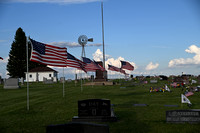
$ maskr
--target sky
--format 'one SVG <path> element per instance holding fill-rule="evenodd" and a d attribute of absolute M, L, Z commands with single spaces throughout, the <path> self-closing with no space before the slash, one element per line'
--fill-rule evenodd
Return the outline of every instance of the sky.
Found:
<path fill-rule="evenodd" d="M 104 31 L 106 62 L 106 69 L 108 64 L 113 65 L 117 67 L 121 67 L 120 59 L 130 62 L 135 67 L 134 71 L 125 71 L 129 74 L 138 75 L 181 75 L 182 73 L 187 74 L 199 75 L 200 63 L 200 2 L 197 0 L 113 0 L 103 0 Z M 10 49 L 17 29 L 21 27 L 27 36 L 29 36 L 35 40 L 43 43 L 65 47 L 67 47 L 68 52 L 80 59 L 82 49 L 78 43 L 78 37 L 81 35 L 85 35 L 89 38 L 93 38 L 94 42 L 88 42 L 85 48 L 86 53 L 86 57 L 99 61 L 102 60 L 102 49 L 103 51 L 102 41 L 101 4 L 102 0 L 0 0 L 0 57 L 4 57 L 4 60 L 0 60 L 0 75 L 4 78 L 8 78 L 6 67 L 8 61 Z M 65 77 L 73 79 L 77 70 L 70 68 L 64 68 Z M 120 76 L 124 77 L 118 73 L 108 71 L 108 78 L 115 78 L 120 75 Z M 62 77 L 62 68 L 53 67 Z"/>

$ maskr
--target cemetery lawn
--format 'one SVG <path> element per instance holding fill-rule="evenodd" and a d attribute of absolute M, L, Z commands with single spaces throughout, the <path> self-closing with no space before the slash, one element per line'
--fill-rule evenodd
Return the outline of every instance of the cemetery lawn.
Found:
<path fill-rule="evenodd" d="M 46 132 L 46 126 L 54 124 L 64 124 L 72 121 L 72 117 L 78 115 L 78 106 L 77 104 L 78 100 L 93 99 L 110 99 L 114 109 L 115 115 L 120 119 L 116 122 L 100 122 L 103 124 L 108 124 L 110 128 L 110 133 L 139 133 L 143 132 L 158 133 L 170 133 L 174 132 L 189 133 L 196 133 L 200 131 L 200 124 L 191 124 L 187 123 L 177 124 L 166 123 L 166 110 L 193 109 L 200 109 L 200 92 L 195 92 L 194 95 L 189 97 L 193 107 L 188 107 L 187 104 L 181 104 L 181 96 L 182 92 L 181 88 L 171 88 L 172 92 L 171 93 L 167 92 L 164 93 L 160 92 L 156 92 L 150 93 L 149 90 L 150 86 L 158 86 L 162 87 L 167 81 L 160 81 L 156 84 L 140 84 L 134 85 L 128 82 L 120 81 L 122 85 L 104 86 L 83 86 L 83 91 L 81 92 L 80 83 L 75 86 L 74 82 L 66 83 L 65 86 L 65 97 L 63 97 L 62 83 L 51 84 L 35 83 L 30 83 L 30 109 L 28 112 L 26 99 L 27 97 L 26 84 L 19 89 L 3 89 L 3 85 L 0 85 L 0 133 L 22 132 L 26 133 L 30 132 L 37 133 L 42 133 Z M 134 106 L 132 104 L 146 104 L 149 106 Z M 178 107 L 166 107 L 163 105 L 178 105 Z"/>

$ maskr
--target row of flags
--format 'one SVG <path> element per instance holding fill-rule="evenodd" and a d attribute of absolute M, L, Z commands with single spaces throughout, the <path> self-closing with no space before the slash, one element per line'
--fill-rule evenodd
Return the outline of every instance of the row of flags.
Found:
<path fill-rule="evenodd" d="M 108 70 L 114 71 L 122 73 L 126 75 L 129 75 L 125 72 L 126 71 L 122 69 L 126 69 L 132 71 L 134 70 L 134 68 L 129 62 L 125 61 L 121 61 L 121 68 L 116 67 L 112 65 L 108 65 Z"/>
<path fill-rule="evenodd" d="M 34 62 L 38 62 L 38 63 L 52 66 L 61 67 L 71 67 L 76 68 L 80 70 L 82 70 L 87 73 L 89 71 L 94 71 L 98 70 L 105 71 L 105 68 L 104 68 L 94 60 L 93 61 L 88 58 L 84 57 L 82 57 L 82 61 L 78 59 L 68 52 L 67 53 L 67 48 L 63 47 L 59 47 L 41 43 L 36 41 L 32 39 L 29 39 L 32 45 L 32 49 L 31 56 L 30 60 Z M 121 61 L 122 67 L 120 68 L 115 67 L 110 65 L 108 65 L 108 70 L 116 71 L 126 74 L 125 70 L 122 69 L 132 70 L 135 68 L 129 63 L 125 61 Z"/>

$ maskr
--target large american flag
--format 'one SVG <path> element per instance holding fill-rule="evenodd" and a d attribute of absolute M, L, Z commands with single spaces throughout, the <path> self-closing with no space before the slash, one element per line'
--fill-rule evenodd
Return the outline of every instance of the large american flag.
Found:
<path fill-rule="evenodd" d="M 82 61 L 78 59 L 72 55 L 68 52 L 67 53 L 67 67 L 71 67 L 76 68 L 82 70 L 87 73 L 87 71 L 85 69 L 85 65 L 87 64 Z"/>
<path fill-rule="evenodd" d="M 84 57 L 82 57 L 84 63 L 86 63 L 85 68 L 86 71 L 92 71 L 101 70 L 101 69 L 98 65 L 88 58 Z"/>
<path fill-rule="evenodd" d="M 54 46 L 46 44 L 41 43 L 34 40 L 30 39 L 32 46 L 31 58 L 30 60 L 34 62 L 36 62 L 42 64 L 53 66 L 62 67 L 66 67 L 67 52 L 67 48 Z"/>
<path fill-rule="evenodd" d="M 134 69 L 134 68 L 129 62 L 125 61 L 121 61 L 121 68 L 124 69 L 130 70 L 133 71 Z"/>
<path fill-rule="evenodd" d="M 121 72 L 121 69 L 119 68 L 108 64 L 108 70 L 114 71 Z"/>

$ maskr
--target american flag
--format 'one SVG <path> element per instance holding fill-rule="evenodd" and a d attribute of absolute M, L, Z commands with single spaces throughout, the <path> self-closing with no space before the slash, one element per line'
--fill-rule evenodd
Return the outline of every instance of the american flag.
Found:
<path fill-rule="evenodd" d="M 34 40 L 30 39 L 32 46 L 31 61 L 36 62 L 42 64 L 53 66 L 62 67 L 66 67 L 67 52 L 67 48 L 54 46 L 46 44 L 41 43 Z"/>
<path fill-rule="evenodd" d="M 121 72 L 121 69 L 114 66 L 108 64 L 108 70 L 114 71 Z"/>
<path fill-rule="evenodd" d="M 98 65 L 88 58 L 84 57 L 82 57 L 84 63 L 86 63 L 85 68 L 86 71 L 94 71 L 102 69 L 98 66 Z"/>
<path fill-rule="evenodd" d="M 120 72 L 126 75 L 129 75 L 124 71 L 126 70 L 121 69 Z"/>
<path fill-rule="evenodd" d="M 124 69 L 130 70 L 133 71 L 134 69 L 134 68 L 130 63 L 125 61 L 121 61 L 121 68 Z"/>
<path fill-rule="evenodd" d="M 87 73 L 87 71 L 85 69 L 85 65 L 87 64 L 82 61 L 78 59 L 72 55 L 68 52 L 67 53 L 67 67 L 71 67 L 76 68 L 82 70 Z"/>
<path fill-rule="evenodd" d="M 106 71 L 104 67 L 103 69 L 103 66 L 102 66 L 94 60 L 93 60 L 95 64 L 97 64 L 99 67 L 101 71 Z"/>
<path fill-rule="evenodd" d="M 2 59 L 4 58 L 0 57 L 1 60 L 4 60 Z"/>
<path fill-rule="evenodd" d="M 189 92 L 184 95 L 187 97 L 188 97 L 194 94 L 193 92 Z"/>

